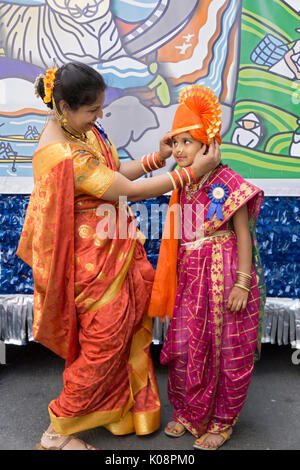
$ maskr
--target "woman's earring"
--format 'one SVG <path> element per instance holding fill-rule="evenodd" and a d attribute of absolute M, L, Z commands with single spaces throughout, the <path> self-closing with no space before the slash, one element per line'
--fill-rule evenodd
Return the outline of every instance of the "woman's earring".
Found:
<path fill-rule="evenodd" d="M 60 126 L 65 127 L 66 127 L 68 121 L 67 118 L 67 111 L 65 111 L 61 114 L 58 112 L 55 101 L 56 100 L 52 99 L 53 108 L 53 112 L 56 119 L 60 125 Z"/>
<path fill-rule="evenodd" d="M 66 127 L 68 122 L 67 117 L 67 111 L 64 111 L 62 114 L 60 120 L 61 118 L 60 122 L 63 127 Z"/>

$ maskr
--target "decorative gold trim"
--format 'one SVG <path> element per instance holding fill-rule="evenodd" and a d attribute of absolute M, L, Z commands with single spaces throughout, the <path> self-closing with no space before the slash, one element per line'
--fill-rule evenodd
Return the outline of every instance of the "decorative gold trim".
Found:
<path fill-rule="evenodd" d="M 136 240 L 134 240 L 127 256 L 127 259 L 122 268 L 117 278 L 111 283 L 109 287 L 99 301 L 95 302 L 87 311 L 90 313 L 95 311 L 113 300 L 113 298 L 117 295 L 121 288 L 130 266 L 133 254 L 135 248 Z"/>
<path fill-rule="evenodd" d="M 34 178 L 35 180 L 45 173 L 47 173 L 58 164 L 67 159 L 72 159 L 72 155 L 69 143 L 56 142 L 58 143 L 52 143 L 45 146 L 35 152 L 32 162 L 33 168 Z"/>
<path fill-rule="evenodd" d="M 172 131 L 169 131 L 168 135 L 172 136 L 177 134 L 185 132 L 190 130 L 203 128 L 204 127 L 203 124 L 195 124 L 195 125 L 183 127 L 184 128 L 179 128 Z"/>
<path fill-rule="evenodd" d="M 122 408 L 111 410 L 99 412 L 93 412 L 86 415 L 75 417 L 58 417 L 54 415 L 50 408 L 52 402 L 51 402 L 48 409 L 52 425 L 56 433 L 64 435 L 69 435 L 71 434 L 100 426 L 103 426 L 110 423 L 114 421 L 118 422 L 121 418 L 122 412 Z"/>
<path fill-rule="evenodd" d="M 158 392 L 157 388 L 152 385 L 149 370 L 148 357 L 145 351 L 152 341 L 152 319 L 145 315 L 140 329 L 134 335 L 132 340 L 129 360 L 128 363 L 132 366 L 132 371 L 129 377 L 129 382 L 130 392 L 128 400 L 124 407 L 113 410 L 98 412 L 93 412 L 83 416 L 75 417 L 58 417 L 54 415 L 49 406 L 49 411 L 51 422 L 55 431 L 60 434 L 67 435 L 93 428 L 103 426 L 114 435 L 122 435 L 129 434 L 134 432 L 138 435 L 144 435 L 149 434 L 159 429 L 161 409 Z M 150 382 L 153 393 L 157 395 L 157 407 L 151 410 L 134 413 L 130 411 L 134 403 L 134 398 L 140 390 L 148 386 L 149 381 Z"/>

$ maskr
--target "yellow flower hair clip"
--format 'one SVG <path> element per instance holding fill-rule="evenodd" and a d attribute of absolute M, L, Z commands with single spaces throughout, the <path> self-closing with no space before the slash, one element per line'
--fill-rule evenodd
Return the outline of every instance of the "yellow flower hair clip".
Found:
<path fill-rule="evenodd" d="M 43 100 L 45 104 L 51 102 L 52 98 L 54 83 L 56 71 L 59 69 L 55 68 L 53 69 L 49 69 L 47 70 L 45 75 L 39 75 L 36 80 L 34 85 L 35 91 L 36 96 L 40 96 L 37 91 L 38 81 L 39 83 L 40 78 L 43 78 L 45 96 L 44 96 Z"/>

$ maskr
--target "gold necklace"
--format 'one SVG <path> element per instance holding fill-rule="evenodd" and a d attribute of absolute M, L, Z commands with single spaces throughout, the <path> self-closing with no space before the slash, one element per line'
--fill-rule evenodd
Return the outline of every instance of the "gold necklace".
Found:
<path fill-rule="evenodd" d="M 92 151 L 93 154 L 96 159 L 102 163 L 106 165 L 106 160 L 101 150 L 100 145 L 96 137 L 92 131 L 89 131 L 88 134 L 84 134 L 84 138 L 83 139 L 81 134 L 81 136 L 77 136 L 69 132 L 65 132 L 65 127 L 61 126 L 62 129 L 65 134 L 69 139 L 74 141 L 75 142 L 84 146 L 87 150 Z"/>
<path fill-rule="evenodd" d="M 61 127 L 63 131 L 67 136 L 73 140 L 83 142 L 85 143 L 87 141 L 87 137 L 86 133 L 82 133 L 78 135 L 74 134 L 64 126 L 62 124 Z"/>
<path fill-rule="evenodd" d="M 188 185 L 185 186 L 186 196 L 187 200 L 188 200 L 192 199 L 193 195 L 200 189 L 209 178 L 213 172 L 215 170 L 211 170 L 211 171 L 204 175 L 201 179 L 199 183 L 196 183 Z"/>

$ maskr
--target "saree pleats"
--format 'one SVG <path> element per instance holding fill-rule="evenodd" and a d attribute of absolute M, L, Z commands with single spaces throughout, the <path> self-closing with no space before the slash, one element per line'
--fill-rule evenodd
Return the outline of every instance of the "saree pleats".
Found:
<path fill-rule="evenodd" d="M 50 413 L 53 426 L 60 434 L 70 434 L 96 425 L 108 427 L 113 433 L 120 434 L 131 432 L 146 434 L 155 430 L 159 425 L 160 407 L 156 382 L 149 353 L 149 349 L 152 339 L 152 323 L 150 318 L 146 317 L 154 274 L 153 269 L 146 257 L 144 249 L 139 240 L 127 239 L 102 239 L 97 236 L 97 225 L 101 219 L 96 212 L 100 202 L 92 211 L 92 199 L 86 196 L 78 199 L 75 205 L 75 274 L 76 310 L 78 315 L 80 355 L 64 373 L 64 389 L 59 398 L 50 404 Z"/>

